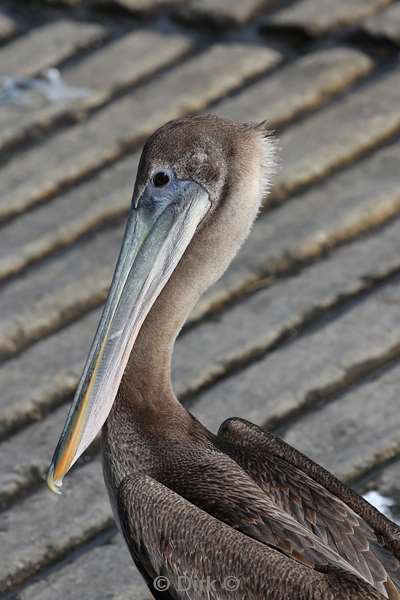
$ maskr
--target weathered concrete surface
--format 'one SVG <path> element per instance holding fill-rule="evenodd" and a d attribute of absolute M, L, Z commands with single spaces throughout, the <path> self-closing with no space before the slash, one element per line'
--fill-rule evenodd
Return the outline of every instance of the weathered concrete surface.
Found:
<path fill-rule="evenodd" d="M 153 11 L 156 9 L 162 9 L 164 5 L 171 5 L 171 0 L 115 0 L 115 3 L 120 6 L 129 10 L 131 10 L 135 13 L 139 11 Z M 186 0 L 176 0 L 173 4 L 178 5 Z"/>
<path fill-rule="evenodd" d="M 119 534 L 109 541 L 79 556 L 79 559 L 68 565 L 60 571 L 53 573 L 44 580 L 30 586 L 20 594 L 20 600 L 53 600 L 57 597 L 67 600 L 117 600 L 123 597 L 133 600 L 152 600 L 149 591 L 143 580 L 132 564 L 129 554 Z"/>
<path fill-rule="evenodd" d="M 42 332 L 50 331 L 63 322 L 66 316 L 77 314 L 100 303 L 104 297 L 122 233 L 122 225 L 97 235 L 83 244 L 85 260 L 81 261 L 81 248 L 73 248 L 59 260 L 57 256 L 23 280 L 11 283 L 1 298 L 0 348 L 4 354 L 10 354 Z M 398 205 L 396 168 L 398 147 L 396 144 L 379 158 L 373 159 L 368 185 L 360 188 L 357 194 L 350 193 L 350 201 L 343 201 L 343 195 L 354 180 L 361 182 L 366 178 L 363 171 L 338 180 L 326 193 L 337 198 L 335 203 L 323 205 L 323 211 L 327 211 L 326 221 L 336 225 L 332 220 L 335 209 L 341 232 L 344 228 L 351 235 L 353 230 L 388 217 L 396 212 Z M 282 144 L 287 156 L 286 172 L 278 177 L 277 190 L 288 190 L 297 185 L 299 177 L 303 182 L 319 176 L 318 169 L 327 169 L 327 163 L 343 156 L 345 140 L 352 147 L 357 136 L 357 130 L 351 135 L 344 125 L 336 128 L 337 135 L 335 140 L 324 138 L 326 122 L 339 117 L 336 106 L 330 108 L 288 131 L 282 138 Z M 16 252 L 11 259 L 3 258 L 4 272 L 11 272 L 29 260 L 29 251 L 33 255 L 43 253 L 53 244 L 54 236 L 62 239 L 63 235 L 73 237 L 81 226 L 85 230 L 85 218 L 79 224 L 59 231 L 52 229 L 50 239 L 35 242 L 22 253 L 21 259 Z M 259 250 L 264 247 L 267 231 L 272 231 L 268 218 L 261 221 L 266 226 L 257 224 L 253 236 L 243 252 L 249 252 L 250 260 L 243 255 L 242 268 L 248 260 L 253 273 L 260 257 L 265 270 L 266 260 Z M 100 246 L 107 249 L 108 260 L 102 262 L 94 274 L 92 261 L 98 254 Z M 117 214 L 123 214 L 128 190 L 126 186 L 117 196 Z M 100 203 L 90 210 L 89 223 L 93 224 L 104 213 Z M 310 222 L 299 203 L 294 204 L 298 219 L 304 218 L 304 227 L 309 227 Z M 232 285 L 232 274 L 236 268 L 235 264 L 216 289 Z M 290 145 L 294 138 L 293 130 L 297 136 L 294 147 L 310 146 L 310 152 L 300 155 Z M 309 200 L 309 208 L 318 208 L 320 189 Z M 84 272 L 88 275 L 85 288 L 76 284 L 78 274 Z M 314 129 L 311 143 L 308 137 L 302 142 L 303 128 Z M 291 219 L 289 211 L 286 223 L 294 223 L 294 231 L 298 233 L 299 221 Z M 283 221 L 281 233 L 285 229 L 285 212 L 277 213 L 277 218 Z M 34 295 L 35 301 L 31 301 L 27 312 L 26 301 L 30 293 Z M 112 205 L 113 199 L 106 196 L 104 201 L 107 208 Z M 352 213 L 357 203 L 362 206 L 362 213 Z M 302 239 L 303 253 L 307 245 L 313 242 Z M 319 232 L 320 245 L 323 245 L 324 232 Z M 353 125 L 361 127 L 361 115 L 357 124 L 353 119 Z M 341 214 L 341 205 L 346 206 L 347 213 Z M 281 257 L 288 250 L 287 246 L 280 250 Z M 37 289 L 42 289 L 42 297 L 38 296 Z M 320 146 L 315 145 L 314 139 L 319 139 Z M 45 221 L 39 218 L 41 228 Z M 11 228 L 11 238 L 16 230 Z M 318 215 L 312 209 L 309 214 Z M 321 127 L 321 138 L 317 137 Z M 392 106 L 393 118 L 396 112 Z M 123 165 L 129 169 L 129 162 Z M 55 208 L 52 215 L 58 215 Z M 377 179 L 379 173 L 384 175 Z M 278 238 L 283 239 L 280 232 Z"/>
<path fill-rule="evenodd" d="M 400 131 L 400 114 L 398 108 L 400 101 L 400 73 L 397 69 L 381 78 L 347 96 L 341 101 L 309 119 L 293 127 L 281 136 L 281 160 L 283 165 L 289 165 L 289 169 L 282 170 L 277 179 L 273 194 L 277 198 L 284 197 L 295 190 L 329 174 L 335 169 L 351 162 Z"/>
<path fill-rule="evenodd" d="M 292 6 L 282 10 L 266 21 L 267 25 L 301 28 L 313 35 L 320 35 L 329 31 L 348 26 L 354 25 L 362 19 L 377 12 L 390 4 L 391 0 L 301 0 Z"/>
<path fill-rule="evenodd" d="M 79 246 L 73 247 L 59 260 L 55 255 L 45 267 L 32 272 L 30 277 L 14 280 L 4 289 L 1 297 L 0 344 L 0 353 L 6 356 L 11 354 L 31 340 L 36 339 L 85 311 L 98 305 L 104 301 L 122 238 L 123 231 L 122 226 L 104 231 L 85 241 Z M 99 264 L 97 259 L 106 253 L 112 259 Z M 75 298 L 74 304 L 67 307 L 63 300 Z M 94 262 L 100 267 L 93 272 Z M 65 308 L 60 310 L 63 303 Z"/>
<path fill-rule="evenodd" d="M 95 92 L 104 100 L 105 95 L 110 95 L 111 92 L 133 84 L 140 79 L 183 55 L 183 53 L 191 48 L 193 44 L 193 37 L 177 33 L 148 30 L 142 29 L 128 34 L 92 54 L 82 61 L 65 69 L 64 78 L 70 85 L 84 86 Z"/>
<path fill-rule="evenodd" d="M 112 524 L 111 511 L 105 494 L 99 461 L 92 463 L 77 471 L 61 497 L 49 493 L 44 486 L 41 490 L 16 504 L 11 511 L 0 513 L 0 541 L 2 554 L 0 564 L 0 593 L 14 583 L 17 583 L 36 571 L 41 566 L 48 564 L 57 557 L 61 556 L 84 540 L 88 540 L 102 529 Z"/>
<path fill-rule="evenodd" d="M 10 37 L 16 33 L 17 29 L 17 25 L 15 21 L 8 15 L 1 11 L 0 12 L 0 40 L 4 40 Z"/>
<path fill-rule="evenodd" d="M 84 112 L 103 103 L 117 92 L 135 84 L 142 78 L 178 59 L 191 48 L 192 42 L 189 36 L 145 30 L 128 34 L 72 65 L 68 65 L 60 71 L 64 82 L 68 85 L 86 92 L 84 96 L 71 101 L 42 106 L 37 108 L 16 106 L 9 106 L 0 110 L 0 150 L 11 144 L 17 144 L 36 131 L 45 131 L 58 120 L 68 117 L 82 120 Z"/>
<path fill-rule="evenodd" d="M 389 370 L 374 381 L 367 381 L 356 389 L 352 389 L 344 395 L 306 416 L 286 432 L 284 438 L 290 443 L 340 477 L 358 477 L 369 463 L 373 465 L 377 459 L 384 460 L 399 452 L 400 448 L 399 429 L 399 402 L 400 368 L 397 366 Z M 392 302 L 399 303 L 398 293 L 392 294 L 393 290 L 389 288 L 386 292 L 385 300 L 388 304 Z M 367 343 L 375 344 L 370 330 L 367 336 Z"/>
<path fill-rule="evenodd" d="M 218 3 L 213 0 L 192 0 L 180 6 L 178 5 L 177 13 L 180 17 L 188 20 L 192 22 L 197 22 L 201 20 L 207 21 L 217 25 L 243 24 L 256 14 L 260 13 L 273 5 L 273 0 L 245 0 L 220 0 Z"/>
<path fill-rule="evenodd" d="M 4 437 L 8 432 L 28 422 L 43 418 L 46 413 L 50 408 L 54 407 L 67 396 L 73 393 L 86 355 L 89 349 L 89 345 L 100 316 L 100 311 L 95 311 L 71 326 L 65 328 L 57 335 L 42 339 L 19 356 L 1 365 L 0 370 L 1 387 L 2 391 L 0 398 L 0 436 Z"/>
<path fill-rule="evenodd" d="M 36 210 L 23 214 L 6 226 L 1 228 L 0 243 L 0 280 L 17 273 L 38 260 L 52 254 L 60 248 L 70 245 L 81 237 L 97 229 L 126 215 L 131 199 L 134 177 L 139 159 L 139 153 L 131 155 L 105 170 L 94 178 L 66 192 L 48 204 L 39 206 Z M 107 251 L 107 260 L 114 260 L 113 256 Z"/>
<path fill-rule="evenodd" d="M 0 444 L 2 459 L 2 470 L 0 474 L 0 508 L 8 505 L 12 500 L 17 498 L 30 488 L 43 482 L 44 476 L 51 457 L 50 448 L 54 448 L 57 443 L 59 436 L 66 418 L 69 406 L 65 404 L 51 413 L 47 417 L 27 427 L 7 440 Z"/>
<path fill-rule="evenodd" d="M 379 236 L 367 241 L 363 240 L 352 244 L 339 250 L 329 258 L 313 265 L 296 275 L 287 279 L 265 282 L 265 289 L 260 281 L 260 291 L 213 319 L 186 333 L 176 348 L 175 363 L 175 377 L 181 394 L 187 394 L 189 389 L 193 390 L 217 379 L 260 356 L 286 336 L 295 337 L 298 330 L 317 319 L 317 315 L 328 311 L 346 299 L 355 298 L 370 287 L 371 280 L 376 281 L 398 269 L 398 258 L 400 225 L 396 223 Z M 213 387 L 208 394 L 213 397 Z"/>
<path fill-rule="evenodd" d="M 391 6 L 386 10 L 374 16 L 367 19 L 363 25 L 363 26 L 367 32 L 375 36 L 383 36 L 396 43 L 400 43 L 400 5 L 397 3 Z"/>
<path fill-rule="evenodd" d="M 0 76 L 21 77 L 31 76 L 52 66 L 71 56 L 81 50 L 94 44 L 107 36 L 107 30 L 96 24 L 82 23 L 66 20 L 60 20 L 34 30 L 2 49 L 0 56 Z"/>
<path fill-rule="evenodd" d="M 295 339 L 288 347 L 284 345 L 248 368 L 217 384 L 197 398 L 193 406 L 194 414 L 201 417 L 208 427 L 215 431 L 223 420 L 232 415 L 243 417 L 258 423 L 279 421 L 321 397 L 350 384 L 354 376 L 361 369 L 368 373 L 373 363 L 383 356 L 388 358 L 400 355 L 400 335 L 393 325 L 400 317 L 400 284 L 398 281 L 384 287 L 347 310 L 343 315 L 339 314 L 332 321 L 328 319 L 325 327 L 321 324 L 316 331 Z M 394 427 L 382 443 L 389 445 L 396 442 L 399 422 Z M 395 401 L 387 401 L 400 420 L 397 396 Z M 374 415 L 376 428 L 380 417 L 378 408 Z M 301 285 L 307 285 L 304 279 Z"/>
<path fill-rule="evenodd" d="M 235 120 L 251 119 L 257 122 L 267 120 L 272 129 L 278 127 L 306 110 L 315 109 L 355 81 L 370 72 L 373 66 L 372 62 L 365 54 L 346 48 L 335 48 L 321 51 L 307 55 L 302 59 L 279 70 L 265 79 L 250 86 L 241 93 L 231 99 L 224 100 L 213 110 L 216 114 Z"/>
<path fill-rule="evenodd" d="M 43 206 L 10 224 L 0 238 L 0 278 L 14 273 L 49 253 L 73 241 L 80 235 L 109 219 L 124 214 L 129 204 L 133 179 L 139 156 L 138 154 L 123 160 L 102 173 L 94 179 L 66 193 L 58 200 Z M 253 87 L 230 100 L 221 103 L 213 112 L 230 118 L 262 120 L 266 114 L 270 116 L 271 126 L 284 122 L 301 112 L 317 105 L 350 83 L 355 77 L 359 77 L 371 68 L 371 62 L 365 55 L 346 49 L 339 49 L 311 55 L 295 66 L 289 67 Z M 250 97 L 258 100 L 251 103 Z M 296 86 L 289 83 L 296 82 Z"/>
<path fill-rule="evenodd" d="M 137 142 L 167 120 L 177 117 L 189 111 L 199 111 L 212 100 L 238 86 L 248 78 L 260 73 L 278 63 L 281 56 L 273 50 L 252 44 L 216 45 L 177 68 L 170 74 L 166 74 L 101 111 L 84 124 L 72 127 L 67 131 L 54 136 L 37 148 L 21 153 L 20 161 L 13 161 L 2 169 L 2 182 L 3 192 L 0 201 L 0 219 L 17 214 L 43 200 L 63 187 L 120 156 L 125 148 Z M 47 167 L 45 173 L 41 167 L 44 163 Z M 109 127 L 113 123 L 112 136 Z"/>

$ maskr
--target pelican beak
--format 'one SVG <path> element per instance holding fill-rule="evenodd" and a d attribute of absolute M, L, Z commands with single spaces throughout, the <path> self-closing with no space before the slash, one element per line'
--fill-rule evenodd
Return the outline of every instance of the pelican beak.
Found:
<path fill-rule="evenodd" d="M 139 198 L 134 198 L 130 212 L 122 245 L 108 297 L 74 399 L 48 471 L 47 483 L 50 490 L 59 494 L 64 476 L 97 435 L 109 415 L 131 352 L 140 329 L 149 311 L 173 272 L 190 242 L 199 224 L 203 220 L 211 205 L 208 194 L 203 187 L 196 183 L 178 179 L 172 174 L 164 188 L 155 187 L 153 183 L 148 184 Z"/>

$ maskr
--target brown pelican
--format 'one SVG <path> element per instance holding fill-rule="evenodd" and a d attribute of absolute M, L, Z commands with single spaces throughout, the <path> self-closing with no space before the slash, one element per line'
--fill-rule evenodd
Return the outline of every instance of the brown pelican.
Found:
<path fill-rule="evenodd" d="M 209 115 L 191 117 L 167 123 L 148 139 L 142 154 L 123 243 L 106 305 L 72 406 L 49 469 L 48 486 L 57 492 L 64 476 L 102 428 L 104 474 L 114 514 L 134 560 L 155 598 L 226 599 L 400 599 L 400 529 L 328 472 L 274 436 L 244 420 L 232 418 L 222 424 L 216 437 L 179 404 L 171 386 L 171 357 L 176 336 L 202 292 L 222 274 L 248 234 L 268 187 L 274 163 L 274 147 L 264 125 L 238 124 Z"/>

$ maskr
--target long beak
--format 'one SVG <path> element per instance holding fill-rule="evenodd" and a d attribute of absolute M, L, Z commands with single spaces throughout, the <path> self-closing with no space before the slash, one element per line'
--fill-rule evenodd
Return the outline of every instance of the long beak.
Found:
<path fill-rule="evenodd" d="M 48 471 L 47 482 L 49 489 L 56 493 L 60 493 L 63 477 L 97 435 L 106 420 L 111 409 L 136 338 L 149 311 L 177 265 L 210 206 L 208 194 L 201 186 L 193 182 L 176 179 L 163 193 L 149 185 L 133 205 L 129 215 L 123 242 L 107 300 L 74 399 Z"/>

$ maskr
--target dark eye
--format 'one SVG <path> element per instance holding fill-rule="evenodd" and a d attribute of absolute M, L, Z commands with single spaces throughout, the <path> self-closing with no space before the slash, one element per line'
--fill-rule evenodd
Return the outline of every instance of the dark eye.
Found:
<path fill-rule="evenodd" d="M 152 179 L 154 187 L 163 187 L 168 184 L 170 180 L 170 176 L 166 172 L 162 171 L 158 171 L 160 172 L 155 173 Z"/>

